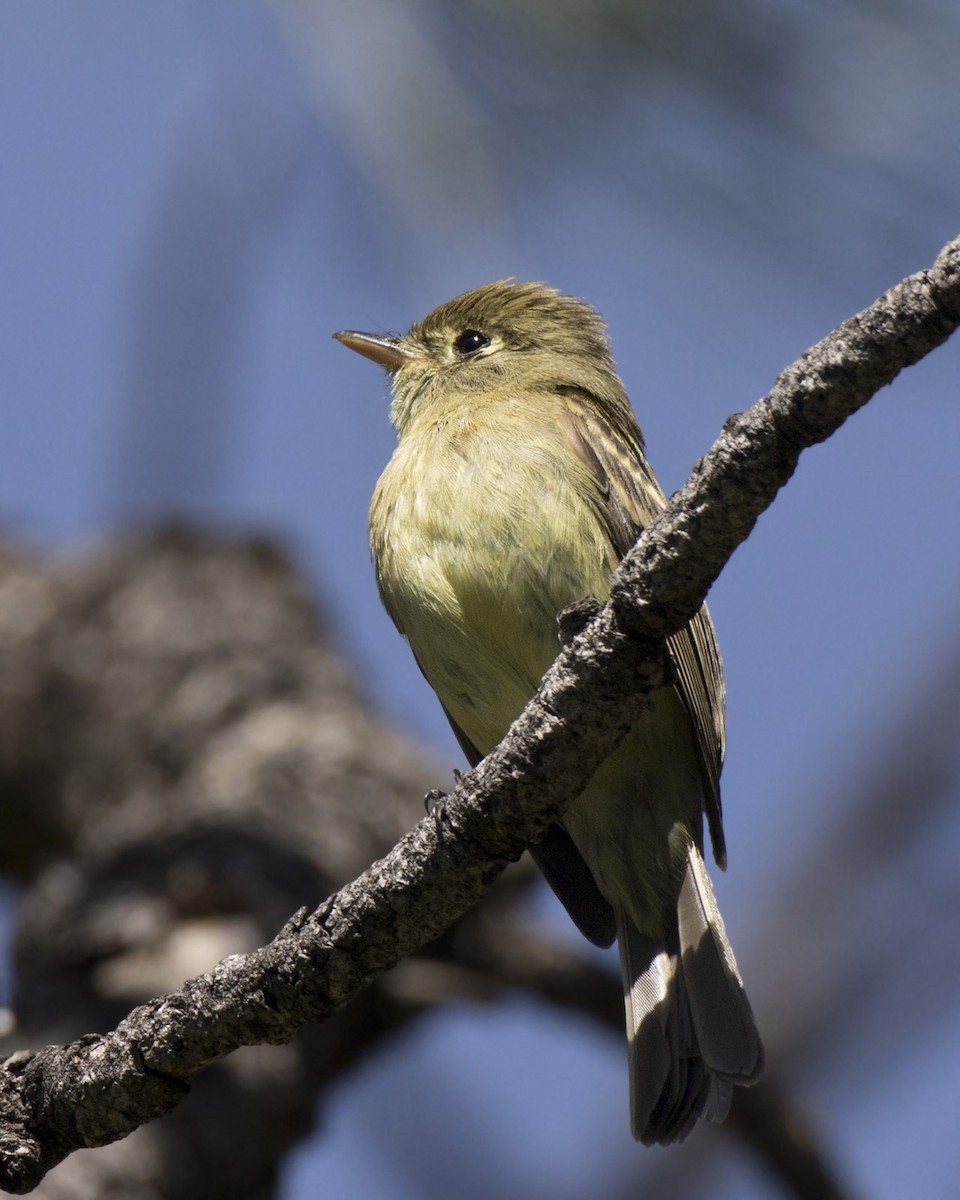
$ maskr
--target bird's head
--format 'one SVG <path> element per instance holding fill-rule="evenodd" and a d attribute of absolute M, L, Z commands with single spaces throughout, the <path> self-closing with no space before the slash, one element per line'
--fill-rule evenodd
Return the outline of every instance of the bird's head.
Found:
<path fill-rule="evenodd" d="M 343 344 L 382 365 L 392 375 L 391 419 L 401 436 L 412 422 L 476 400 L 479 394 L 493 392 L 508 394 L 519 389 L 556 391 L 568 387 L 590 392 L 600 403 L 620 409 L 628 403 L 617 375 L 602 320 L 596 310 L 582 300 L 562 294 L 544 284 L 497 281 L 467 292 L 437 308 L 403 335 L 378 335 L 345 330 L 333 335 Z"/>

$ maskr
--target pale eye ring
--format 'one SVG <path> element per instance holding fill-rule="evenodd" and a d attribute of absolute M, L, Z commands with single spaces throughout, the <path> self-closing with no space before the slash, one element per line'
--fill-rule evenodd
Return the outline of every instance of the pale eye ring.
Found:
<path fill-rule="evenodd" d="M 491 339 L 482 331 L 475 329 L 467 329 L 459 334 L 453 344 L 454 352 L 460 357 L 466 357 L 489 345 Z"/>

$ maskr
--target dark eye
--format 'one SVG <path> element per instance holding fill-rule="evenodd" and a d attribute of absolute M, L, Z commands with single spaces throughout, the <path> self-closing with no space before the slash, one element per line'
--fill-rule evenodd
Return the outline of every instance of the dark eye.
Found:
<path fill-rule="evenodd" d="M 458 356 L 465 357 L 491 344 L 490 338 L 481 331 L 474 329 L 467 329 L 458 335 L 453 346 L 455 352 Z"/>

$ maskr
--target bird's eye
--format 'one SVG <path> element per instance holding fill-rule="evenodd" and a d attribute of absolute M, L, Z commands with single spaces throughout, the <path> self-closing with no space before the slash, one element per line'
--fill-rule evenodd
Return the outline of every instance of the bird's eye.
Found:
<path fill-rule="evenodd" d="M 465 357 L 489 345 L 491 340 L 485 333 L 475 329 L 467 329 L 458 335 L 453 345 L 455 353 L 461 357 Z"/>

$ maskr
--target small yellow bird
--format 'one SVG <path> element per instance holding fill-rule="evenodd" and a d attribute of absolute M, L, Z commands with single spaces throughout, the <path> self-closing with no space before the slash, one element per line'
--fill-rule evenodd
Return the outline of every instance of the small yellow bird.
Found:
<path fill-rule="evenodd" d="M 401 337 L 342 331 L 335 338 L 386 368 L 392 378 L 391 418 L 399 445 L 377 484 L 370 511 L 370 541 L 381 599 L 432 686 L 471 765 L 497 746 L 559 651 L 557 613 L 589 595 L 605 599 L 617 564 L 666 502 L 645 457 L 643 437 L 615 368 L 602 320 L 592 306 L 540 284 L 498 281 L 466 293 L 441 306 Z M 724 747 L 724 686 L 714 630 L 705 606 L 687 628 L 668 640 L 678 682 L 656 693 L 651 706 L 532 853 L 548 882 L 584 935 L 600 947 L 618 939 L 625 991 L 632 1132 L 646 1144 L 684 1139 L 701 1115 L 721 1121 L 729 1109 L 734 1084 L 751 1084 L 762 1070 L 762 1047 L 702 856 L 702 814 L 706 812 L 715 860 L 725 867 L 719 784 Z"/>

